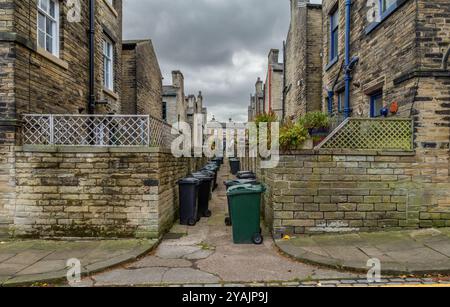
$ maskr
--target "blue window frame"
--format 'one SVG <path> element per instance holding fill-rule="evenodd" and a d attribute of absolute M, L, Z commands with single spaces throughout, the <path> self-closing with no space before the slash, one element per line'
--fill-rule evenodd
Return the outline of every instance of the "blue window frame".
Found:
<path fill-rule="evenodd" d="M 383 107 L 383 93 L 382 91 L 378 91 L 371 95 L 370 96 L 370 117 L 372 118 L 381 117 L 381 111 Z"/>
<path fill-rule="evenodd" d="M 378 0 L 379 12 L 378 11 L 377 21 L 371 23 L 367 26 L 365 31 L 367 35 L 369 34 L 379 27 L 379 25 L 383 23 L 387 18 L 394 13 L 401 7 L 410 0 Z"/>
<path fill-rule="evenodd" d="M 339 39 L 339 10 L 337 9 L 332 13 L 330 15 L 330 58 L 330 62 L 331 62 L 335 61 L 338 57 Z"/>
<path fill-rule="evenodd" d="M 397 0 L 379 0 L 380 13 L 380 17 L 381 16 L 389 10 L 392 6 L 397 4 Z"/>

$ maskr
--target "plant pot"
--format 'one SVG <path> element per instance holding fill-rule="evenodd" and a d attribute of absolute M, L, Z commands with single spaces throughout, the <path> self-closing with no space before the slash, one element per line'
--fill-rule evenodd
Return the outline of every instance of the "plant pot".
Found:
<path fill-rule="evenodd" d="M 309 132 L 311 137 L 313 141 L 313 145 L 314 147 L 318 145 L 329 135 L 330 131 L 330 129 L 328 128 L 316 128 L 312 129 L 309 129 Z"/>

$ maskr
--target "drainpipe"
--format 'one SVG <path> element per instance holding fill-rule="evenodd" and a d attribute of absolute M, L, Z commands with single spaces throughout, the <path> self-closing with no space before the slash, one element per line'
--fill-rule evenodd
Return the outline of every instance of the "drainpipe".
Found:
<path fill-rule="evenodd" d="M 328 93 L 328 112 L 331 117 L 333 114 L 333 104 L 334 92 L 331 90 L 329 90 Z"/>
<path fill-rule="evenodd" d="M 95 112 L 95 69 L 94 65 L 95 65 L 94 61 L 95 53 L 95 3 L 96 0 L 90 0 L 89 3 L 90 16 L 89 27 L 89 90 L 88 113 L 93 115 Z"/>
<path fill-rule="evenodd" d="M 282 122 L 284 122 L 285 118 L 285 113 L 286 115 L 285 109 L 287 92 L 286 94 L 287 87 L 286 78 L 286 55 L 286 43 L 284 40 L 283 45 L 283 88 L 282 107 Z"/>
<path fill-rule="evenodd" d="M 349 69 L 350 61 L 350 46 L 351 24 L 351 10 L 352 0 L 346 0 L 345 3 L 346 16 L 345 25 L 345 32 L 346 30 L 345 39 L 345 78 L 344 76 L 345 84 L 345 98 L 344 117 L 346 118 L 350 117 L 351 110 L 350 107 L 350 85 L 352 77 L 351 76 L 351 70 Z"/>

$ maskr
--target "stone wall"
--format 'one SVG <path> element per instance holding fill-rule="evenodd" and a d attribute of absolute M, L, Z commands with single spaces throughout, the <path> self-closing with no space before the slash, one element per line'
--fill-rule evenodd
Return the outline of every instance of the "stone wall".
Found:
<path fill-rule="evenodd" d="M 308 112 L 320 110 L 322 105 L 322 78 L 321 74 L 322 68 L 322 56 L 321 58 L 322 46 L 321 44 L 322 30 L 321 5 L 301 3 L 306 1 L 291 0 L 291 20 L 290 27 L 286 42 L 286 69 L 285 94 L 285 114 L 287 118 L 297 118 Z"/>
<path fill-rule="evenodd" d="M 259 178 L 269 187 L 265 197 L 265 208 L 266 220 L 276 233 L 290 234 L 350 232 L 445 227 L 450 226 L 450 187 L 448 171 L 448 158 L 447 151 L 440 152 L 434 151 L 427 155 L 417 153 L 326 151 L 303 151 L 281 156 L 281 161 L 278 167 L 274 169 L 259 171 Z"/>
<path fill-rule="evenodd" d="M 150 148 L 123 149 L 93 148 L 44 148 L 17 148 L 13 165 L 15 182 L 10 186 L 0 185 L 1 193 L 11 192 L 15 198 L 13 206 L 0 207 L 0 217 L 9 217 L 9 234 L 18 237 L 44 237 L 49 238 L 72 237 L 144 237 L 157 238 L 171 226 L 178 212 L 178 191 L 176 181 L 188 173 L 189 163 L 188 159 L 176 159 L 170 153 Z M 2 153 L 1 164 L 9 156 Z"/>
<path fill-rule="evenodd" d="M 122 58 L 123 62 L 123 78 L 122 82 L 123 90 L 122 114 L 134 114 L 149 115 L 162 120 L 162 75 L 153 45 L 150 40 L 144 40 L 142 41 L 126 41 L 123 45 L 123 54 Z"/>

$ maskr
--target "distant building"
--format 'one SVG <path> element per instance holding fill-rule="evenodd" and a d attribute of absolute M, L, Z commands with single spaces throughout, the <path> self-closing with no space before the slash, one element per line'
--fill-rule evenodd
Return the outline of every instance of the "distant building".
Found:
<path fill-rule="evenodd" d="M 284 67 L 283 63 L 279 62 L 279 49 L 273 49 L 269 51 L 268 60 L 268 67 L 265 85 L 264 88 L 264 109 L 267 114 L 272 112 L 281 120 L 283 116 L 283 81 Z"/>
<path fill-rule="evenodd" d="M 172 71 L 172 84 L 163 86 L 163 91 L 162 118 L 168 123 L 172 125 L 177 122 L 186 121 L 187 119 L 187 105 L 185 99 L 184 78 L 183 74 L 179 71 Z"/>
<path fill-rule="evenodd" d="M 252 95 L 251 93 L 249 111 L 249 116 L 248 120 L 249 122 L 254 120 L 257 116 L 262 114 L 265 112 L 264 99 L 264 92 L 263 83 L 261 79 L 262 78 L 258 78 L 256 83 L 255 86 L 255 91 Z"/>

